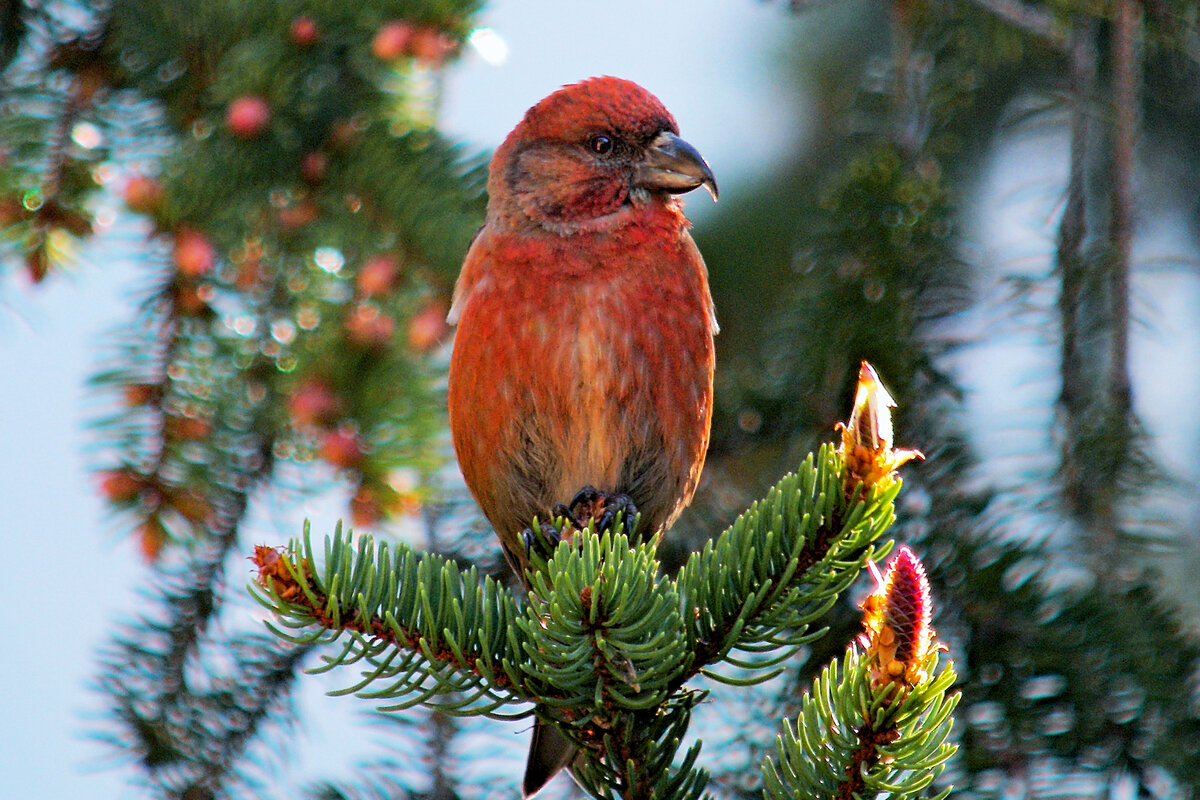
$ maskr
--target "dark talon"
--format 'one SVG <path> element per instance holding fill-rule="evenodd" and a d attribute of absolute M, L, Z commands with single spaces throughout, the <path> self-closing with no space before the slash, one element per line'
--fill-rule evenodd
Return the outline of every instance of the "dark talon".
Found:
<path fill-rule="evenodd" d="M 608 496 L 602 515 L 596 522 L 596 528 L 598 532 L 603 532 L 611 529 L 615 523 L 618 514 L 622 514 L 622 519 L 626 526 L 626 532 L 632 534 L 632 530 L 628 527 L 639 512 L 631 497 L 624 493 Z"/>
<path fill-rule="evenodd" d="M 582 487 L 575 495 L 572 499 L 569 505 L 572 507 L 581 503 L 589 503 L 597 499 L 608 497 L 606 493 L 601 492 L 592 485 L 589 484 Z"/>
<path fill-rule="evenodd" d="M 576 528 L 582 530 L 589 520 L 597 520 L 602 516 L 611 496 L 589 484 L 584 486 L 577 492 L 568 505 L 573 518 L 578 521 L 575 524 Z"/>
<path fill-rule="evenodd" d="M 609 530 L 614 526 L 618 514 L 622 514 L 625 521 L 631 521 L 638 511 L 631 497 L 625 493 L 614 494 L 597 490 L 594 486 L 586 485 L 578 491 L 567 507 L 563 508 L 567 513 L 563 514 L 577 529 L 583 529 L 588 520 L 595 520 L 595 530 L 601 533 Z M 555 513 L 560 513 L 560 507 L 556 506 Z"/>
<path fill-rule="evenodd" d="M 539 524 L 539 531 L 536 535 L 531 528 L 526 528 L 522 531 L 521 536 L 527 552 L 532 552 L 536 549 L 543 557 L 548 558 L 560 541 L 561 536 L 559 531 L 549 523 L 544 522 Z"/>
<path fill-rule="evenodd" d="M 577 530 L 582 530 L 585 526 L 575 515 L 568 506 L 562 503 L 555 503 L 551 508 L 551 514 L 556 518 L 560 517 L 566 520 L 571 526 Z"/>

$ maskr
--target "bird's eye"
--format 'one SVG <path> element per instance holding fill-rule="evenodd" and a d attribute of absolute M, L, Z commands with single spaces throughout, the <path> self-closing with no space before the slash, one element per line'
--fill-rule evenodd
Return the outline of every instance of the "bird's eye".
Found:
<path fill-rule="evenodd" d="M 612 152 L 614 144 L 612 139 L 606 135 L 598 134 L 592 136 L 588 142 L 589 147 L 591 151 L 598 155 L 605 156 Z"/>

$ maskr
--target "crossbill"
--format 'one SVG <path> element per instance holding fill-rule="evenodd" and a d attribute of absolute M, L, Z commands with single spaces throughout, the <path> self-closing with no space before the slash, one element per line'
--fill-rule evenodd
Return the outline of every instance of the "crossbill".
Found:
<path fill-rule="evenodd" d="M 676 121 L 659 100 L 633 82 L 605 76 L 567 86 L 531 107 L 490 161 L 487 219 L 468 250 L 447 319 L 457 326 L 449 377 L 449 413 L 453 443 L 466 483 L 496 532 L 513 571 L 525 578 L 530 525 L 564 509 L 588 508 L 590 515 L 607 522 L 613 509 L 640 513 L 638 535 L 653 535 L 670 526 L 694 493 L 705 458 L 712 412 L 715 316 L 703 260 L 690 234 L 678 195 L 704 185 L 716 199 L 716 179 L 700 154 L 680 137 Z M 525 796 L 535 792 L 573 757 L 573 747 L 551 727 L 537 722 L 524 781 Z"/>

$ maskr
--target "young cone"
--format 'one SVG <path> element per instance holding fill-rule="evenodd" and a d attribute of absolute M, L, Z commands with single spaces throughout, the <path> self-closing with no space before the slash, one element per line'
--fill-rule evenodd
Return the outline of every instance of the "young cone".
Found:
<path fill-rule="evenodd" d="M 859 639 L 871 660 L 872 685 L 879 689 L 888 683 L 900 687 L 899 696 L 928 679 L 928 664 L 938 648 L 931 623 L 931 601 L 929 584 L 923 566 L 911 549 L 902 545 L 882 576 L 873 562 L 868 562 L 877 582 L 877 589 L 863 601 L 865 631 Z"/>
<path fill-rule="evenodd" d="M 854 404 L 850 419 L 845 425 L 841 425 L 842 441 L 840 452 L 846 466 L 844 483 L 847 493 L 853 492 L 859 482 L 869 487 L 889 477 L 901 466 L 911 460 L 923 460 L 924 456 L 919 450 L 893 448 L 893 429 L 891 411 L 897 405 L 871 365 L 864 360 L 861 364 Z"/>

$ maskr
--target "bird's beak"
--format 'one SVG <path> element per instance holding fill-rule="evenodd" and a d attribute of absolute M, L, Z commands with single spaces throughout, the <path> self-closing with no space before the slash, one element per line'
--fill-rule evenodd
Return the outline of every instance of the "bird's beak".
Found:
<path fill-rule="evenodd" d="M 665 130 L 654 140 L 636 171 L 635 181 L 639 186 L 675 193 L 684 193 L 701 186 L 705 187 L 715 201 L 718 195 L 715 177 L 700 153 L 689 143 Z"/>

